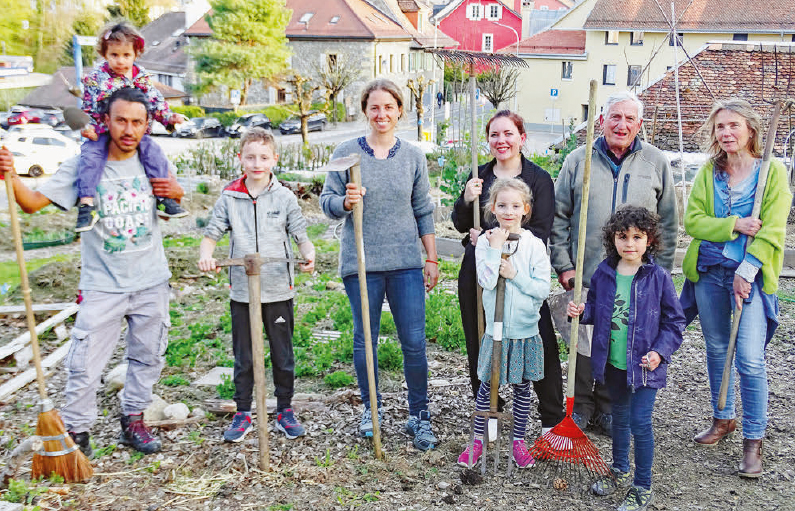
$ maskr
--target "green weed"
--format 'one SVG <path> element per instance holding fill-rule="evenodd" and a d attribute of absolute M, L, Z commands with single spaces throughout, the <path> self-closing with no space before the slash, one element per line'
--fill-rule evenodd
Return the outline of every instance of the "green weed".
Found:
<path fill-rule="evenodd" d="M 430 293 L 426 306 L 426 316 L 425 321 L 426 335 L 429 340 L 438 344 L 446 350 L 451 351 L 457 350 L 463 353 L 465 349 L 465 340 L 461 320 L 460 309 L 456 295 L 437 288 Z"/>
<path fill-rule="evenodd" d="M 381 315 L 380 328 L 380 335 L 397 335 L 397 330 L 392 314 L 389 312 L 383 311 Z"/>
<path fill-rule="evenodd" d="M 328 374 L 324 377 L 324 382 L 333 389 L 337 389 L 351 385 L 354 381 L 354 377 L 344 371 L 339 370 L 332 373 Z"/>
<path fill-rule="evenodd" d="M 315 456 L 315 462 L 318 467 L 326 468 L 330 467 L 334 464 L 334 460 L 330 457 L 330 450 L 331 449 L 327 448 L 324 456 Z"/>
<path fill-rule="evenodd" d="M 130 455 L 129 459 L 127 460 L 127 464 L 133 464 L 143 458 L 145 454 L 143 452 L 137 451 L 133 451 Z"/>
<path fill-rule="evenodd" d="M 94 450 L 94 458 L 97 459 L 102 457 L 111 455 L 116 449 L 116 444 L 110 444 L 103 448 Z"/>
<path fill-rule="evenodd" d="M 272 504 L 274 505 L 270 505 L 267 509 L 269 511 L 291 511 L 293 508 L 293 504 Z"/>
<path fill-rule="evenodd" d="M 164 378 L 159 382 L 163 385 L 171 387 L 184 386 L 190 385 L 190 381 L 185 378 L 182 374 L 174 374 Z"/>
<path fill-rule="evenodd" d="M 399 343 L 392 340 L 388 340 L 383 342 L 379 342 L 377 350 L 378 358 L 378 368 L 385 370 L 401 370 L 403 367 L 403 360 L 402 351 Z"/>
<path fill-rule="evenodd" d="M 24 481 L 20 480 L 11 479 L 8 484 L 8 488 L 3 495 L 2 500 L 13 503 L 20 503 L 29 505 L 33 503 L 33 500 L 42 494 L 47 492 L 48 488 L 46 486 L 38 487 L 33 480 L 29 484 Z"/>
<path fill-rule="evenodd" d="M 231 377 L 226 374 L 222 374 L 221 377 L 222 383 L 218 384 L 216 388 L 219 398 L 224 399 L 232 399 L 234 395 L 235 391 L 235 386 L 233 381 Z"/>
<path fill-rule="evenodd" d="M 188 440 L 200 446 L 206 439 L 201 436 L 201 431 L 197 430 L 192 430 L 194 431 L 189 432 L 187 436 Z"/>

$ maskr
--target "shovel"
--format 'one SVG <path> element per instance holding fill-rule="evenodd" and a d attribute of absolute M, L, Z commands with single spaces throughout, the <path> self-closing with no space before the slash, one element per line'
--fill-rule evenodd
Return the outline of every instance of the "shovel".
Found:
<path fill-rule="evenodd" d="M 243 266 L 248 277 L 250 333 L 251 337 L 253 370 L 256 390 L 255 394 L 258 416 L 257 424 L 259 443 L 259 460 L 260 470 L 269 471 L 269 447 L 264 360 L 264 352 L 263 323 L 262 318 L 260 268 L 262 264 L 276 262 L 299 263 L 306 263 L 305 260 L 285 258 L 265 257 L 260 257 L 259 253 L 247 254 L 243 259 L 226 259 L 217 261 L 215 265 L 219 267 L 236 266 Z"/>
<path fill-rule="evenodd" d="M 504 307 L 506 280 L 503 276 L 499 276 L 496 287 L 496 298 L 492 336 L 493 342 L 490 387 L 490 407 L 488 411 L 474 411 L 472 417 L 472 432 L 470 438 L 469 458 L 468 463 L 470 469 L 473 465 L 473 457 L 475 434 L 475 421 L 477 417 L 482 417 L 484 421 L 484 427 L 488 427 L 488 421 L 493 418 L 497 420 L 497 427 L 498 433 L 494 448 L 494 472 L 495 476 L 498 470 L 500 446 L 500 434 L 503 423 L 507 422 L 509 431 L 513 431 L 513 415 L 498 411 L 498 394 L 501 371 Z M 510 233 L 507 242 L 503 247 L 502 259 L 508 259 L 518 248 L 519 234 Z M 484 434 L 483 444 L 484 448 L 481 465 L 481 474 L 485 474 L 487 461 L 487 439 Z M 509 456 L 507 471 L 508 476 L 512 471 L 512 463 Z M 511 242 L 516 242 L 513 247 Z"/>
<path fill-rule="evenodd" d="M 373 344 L 370 323 L 369 301 L 366 277 L 366 267 L 363 234 L 363 203 L 360 201 L 353 205 L 353 219 L 355 240 L 356 244 L 361 307 L 362 323 L 364 338 L 366 363 L 369 393 L 369 401 L 373 427 L 373 440 L 376 459 L 382 459 L 382 453 L 379 424 L 375 373 L 372 349 Z M 357 153 L 333 160 L 319 170 L 323 172 L 344 171 L 350 170 L 350 181 L 361 188 L 361 180 L 360 157 Z"/>

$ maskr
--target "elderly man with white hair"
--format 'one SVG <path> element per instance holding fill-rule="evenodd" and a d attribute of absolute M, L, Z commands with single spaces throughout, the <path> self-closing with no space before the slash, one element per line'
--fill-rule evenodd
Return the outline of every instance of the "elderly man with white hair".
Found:
<path fill-rule="evenodd" d="M 661 216 L 662 247 L 656 259 L 657 263 L 670 271 L 673 265 L 678 231 L 678 213 L 672 174 L 668 161 L 660 150 L 644 141 L 638 136 L 643 120 L 643 104 L 631 91 L 612 93 L 605 104 L 598 121 L 603 133 L 594 143 L 592 157 L 590 194 L 588 206 L 585 255 L 583 269 L 583 286 L 588 288 L 594 271 L 605 256 L 602 241 L 602 227 L 616 209 L 625 204 L 642 206 Z M 567 156 L 555 185 L 555 216 L 550 237 L 551 262 L 561 284 L 567 290 L 571 290 L 575 271 L 583 173 L 585 164 L 585 147 L 580 147 Z M 589 337 L 579 336 L 573 419 L 583 430 L 590 423 L 600 432 L 612 437 L 612 414 L 609 395 L 603 385 L 592 380 Z M 565 338 L 569 332 L 559 326 Z M 569 298 L 560 301 L 565 305 Z"/>

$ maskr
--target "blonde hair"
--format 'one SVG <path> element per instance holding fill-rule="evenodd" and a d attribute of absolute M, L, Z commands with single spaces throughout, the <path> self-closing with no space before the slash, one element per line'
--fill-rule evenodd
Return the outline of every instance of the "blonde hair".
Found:
<path fill-rule="evenodd" d="M 240 149 L 241 153 L 246 145 L 250 143 L 259 142 L 270 147 L 276 155 L 276 145 L 275 140 L 272 134 L 266 130 L 260 127 L 254 127 L 245 132 L 241 137 L 240 144 Z"/>
<path fill-rule="evenodd" d="M 499 193 L 508 190 L 512 190 L 518 192 L 523 203 L 530 206 L 530 210 L 527 214 L 523 216 L 522 224 L 526 223 L 532 215 L 533 197 L 532 192 L 527 184 L 522 180 L 515 178 L 499 178 L 494 181 L 490 188 L 485 215 L 485 218 L 491 222 L 494 218 L 494 214 L 492 210 L 494 209 Z"/>
<path fill-rule="evenodd" d="M 703 139 L 702 150 L 710 155 L 714 165 L 721 168 L 725 166 L 727 159 L 727 153 L 721 148 L 715 133 L 716 116 L 723 110 L 728 110 L 743 117 L 750 132 L 750 136 L 748 144 L 748 151 L 755 157 L 760 157 L 763 149 L 762 120 L 758 113 L 754 110 L 750 103 L 745 100 L 737 98 L 731 98 L 724 101 L 716 101 L 706 122 L 699 130 Z"/>
<path fill-rule="evenodd" d="M 399 86 L 392 81 L 387 79 L 379 78 L 368 83 L 363 90 L 361 96 L 361 112 L 366 114 L 367 103 L 369 99 L 369 95 L 376 90 L 382 90 L 392 95 L 396 101 L 400 112 L 399 118 L 402 118 L 404 112 L 402 94 Z"/>

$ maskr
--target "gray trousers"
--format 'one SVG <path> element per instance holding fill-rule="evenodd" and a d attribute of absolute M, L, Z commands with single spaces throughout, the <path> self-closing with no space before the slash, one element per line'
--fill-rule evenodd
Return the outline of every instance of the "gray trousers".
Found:
<path fill-rule="evenodd" d="M 65 392 L 65 404 L 60 412 L 68 431 L 78 432 L 89 431 L 97 416 L 96 396 L 102 372 L 113 354 L 121 334 L 122 320 L 127 320 L 126 350 L 125 357 L 128 367 L 124 388 L 120 393 L 122 413 L 126 415 L 142 413 L 152 401 L 152 387 L 158 381 L 163 365 L 163 358 L 168 342 L 168 331 L 170 326 L 168 281 L 149 288 L 131 293 L 110 293 L 95 291 L 83 291 L 81 306 L 71 333 L 72 343 L 66 362 L 68 377 Z"/>

